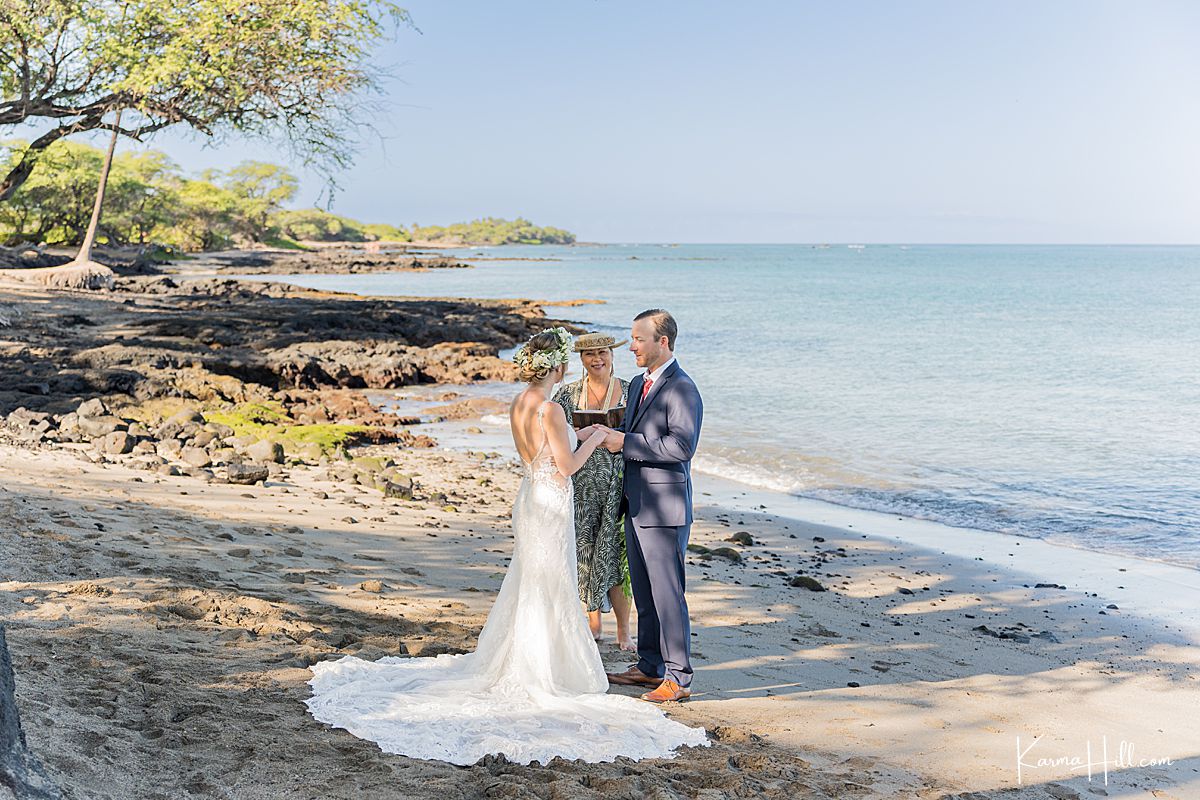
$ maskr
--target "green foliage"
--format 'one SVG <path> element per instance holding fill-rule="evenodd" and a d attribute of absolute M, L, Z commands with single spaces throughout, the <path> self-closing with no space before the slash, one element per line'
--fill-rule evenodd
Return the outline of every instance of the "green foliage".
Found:
<path fill-rule="evenodd" d="M 356 242 L 364 242 L 372 239 L 358 222 L 323 210 L 315 209 L 283 210 L 273 215 L 271 225 L 280 235 L 293 240 L 331 242 L 335 241 Z"/>
<path fill-rule="evenodd" d="M 411 231 L 412 240 L 454 244 L 483 245 L 524 244 L 571 244 L 575 242 L 575 236 L 567 231 L 551 227 L 539 227 L 520 217 L 511 221 L 492 217 L 488 217 L 467 223 L 458 223 L 447 226 L 414 226 Z"/>
<path fill-rule="evenodd" d="M 85 145 L 61 142 L 49 151 L 43 158 L 44 169 L 33 175 L 13 198 L 0 204 L 0 228 L 6 243 L 13 244 L 20 242 L 73 243 L 81 242 L 89 221 L 98 183 L 103 157 L 101 150 Z M 5 143 L 8 163 L 15 163 L 22 155 L 27 143 L 18 141 Z M 114 164 L 114 173 L 120 172 Z"/>
<path fill-rule="evenodd" d="M 411 234 L 403 228 L 383 223 L 371 223 L 362 225 L 362 230 L 371 238 L 378 241 L 393 242 L 408 242 L 412 240 Z"/>
<path fill-rule="evenodd" d="M 556 228 L 535 226 L 527 220 L 490 218 L 446 226 L 404 228 L 382 223 L 367 224 L 320 209 L 287 209 L 282 206 L 296 197 L 298 179 L 283 166 L 260 162 L 244 162 L 224 171 L 208 171 L 199 179 L 187 179 L 176 164 L 159 150 L 116 153 L 111 171 L 97 241 L 112 245 L 163 246 L 183 251 L 212 250 L 253 243 L 304 250 L 300 242 L 430 241 L 449 244 L 574 243 L 574 234 Z M 62 140 L 46 149 L 39 168 L 8 200 L 0 201 L 0 245 L 22 243 L 68 245 L 81 243 L 90 217 L 104 152 L 89 145 Z M 0 143 L 0 171 L 21 160 L 27 144 L 18 140 Z"/>
<path fill-rule="evenodd" d="M 283 166 L 246 161 L 225 173 L 211 173 L 201 180 L 188 180 L 162 151 L 117 152 L 111 171 L 98 236 L 100 242 L 117 245 L 154 243 L 186 250 L 210 250 L 247 242 L 258 242 L 276 234 L 269 220 L 282 204 L 293 197 L 299 183 Z M 41 158 L 41 167 L 6 201 L 0 202 L 0 243 L 11 244 L 22 242 L 70 245 L 82 241 L 96 192 L 103 152 L 88 145 L 62 140 L 49 147 Z M 4 142 L 0 169 L 20 161 L 26 145 L 23 141 Z"/>
<path fill-rule="evenodd" d="M 242 163 L 223 174 L 215 171 L 207 172 L 205 178 L 223 187 L 237 198 L 237 220 L 241 227 L 241 232 L 251 241 L 260 242 L 271 233 L 270 217 L 281 209 L 283 204 L 293 199 L 298 189 L 298 180 L 283 167 L 263 162 L 248 161 Z"/>
<path fill-rule="evenodd" d="M 7 197 L 32 174 L 46 148 L 65 136 L 103 128 L 118 109 L 126 110 L 123 132 L 134 139 L 170 125 L 184 124 L 208 136 L 224 131 L 250 132 L 284 140 L 304 159 L 330 171 L 348 164 L 354 128 L 363 108 L 362 95 L 378 87 L 378 72 L 371 67 L 371 52 L 396 23 L 409 23 L 408 14 L 387 0 L 190 0 L 183 2 L 153 0 L 0 0 L 0 125 L 43 125 L 24 157 L 0 178 L 0 197 Z"/>

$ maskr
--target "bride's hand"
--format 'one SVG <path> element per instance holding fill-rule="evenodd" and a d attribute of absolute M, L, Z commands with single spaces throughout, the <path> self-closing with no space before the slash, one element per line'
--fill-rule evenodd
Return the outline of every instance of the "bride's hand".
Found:
<path fill-rule="evenodd" d="M 597 426 L 595 425 L 590 425 L 585 427 L 576 429 L 576 435 L 581 441 L 585 441 L 594 433 Z"/>
<path fill-rule="evenodd" d="M 588 439 L 589 441 L 596 440 L 598 444 L 604 440 L 612 430 L 604 426 L 600 425 L 591 426 L 594 429 Z"/>

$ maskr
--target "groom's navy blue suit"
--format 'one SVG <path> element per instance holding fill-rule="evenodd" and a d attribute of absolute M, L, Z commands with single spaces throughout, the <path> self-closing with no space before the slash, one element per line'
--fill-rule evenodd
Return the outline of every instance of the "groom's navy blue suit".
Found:
<path fill-rule="evenodd" d="M 623 425 L 624 493 L 622 504 L 632 588 L 638 615 L 638 668 L 646 675 L 670 679 L 682 687 L 689 687 L 692 675 L 690 659 L 690 625 L 685 594 L 685 554 L 693 518 L 690 462 L 698 444 L 703 414 L 702 400 L 695 384 L 677 363 L 671 364 L 651 386 L 646 398 L 642 400 L 644 375 L 635 376 L 630 383 L 626 413 Z"/>

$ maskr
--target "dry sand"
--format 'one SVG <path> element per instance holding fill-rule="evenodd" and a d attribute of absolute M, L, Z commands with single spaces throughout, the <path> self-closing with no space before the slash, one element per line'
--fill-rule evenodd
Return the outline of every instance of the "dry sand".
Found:
<path fill-rule="evenodd" d="M 693 701 L 668 708 L 674 719 L 707 728 L 715 744 L 666 761 L 516 766 L 495 759 L 466 769 L 382 754 L 374 745 L 316 723 L 305 712 L 309 663 L 325 658 L 470 650 L 501 581 L 511 546 L 507 514 L 518 476 L 504 458 L 434 450 L 388 451 L 430 491 L 447 494 L 447 507 L 388 499 L 358 486 L 334 483 L 319 468 L 297 467 L 259 487 L 231 486 L 92 463 L 67 449 L 30 451 L 0 444 L 0 621 L 7 625 L 28 741 L 72 798 L 707 798 L 1200 798 L 1200 688 L 1196 648 L 1183 634 L 1104 608 L 1078 590 L 1026 589 L 1018 573 L 865 534 L 703 506 L 691 541 L 740 551 L 743 563 L 691 556 L 689 574 L 697 674 Z M 1133 743 L 1132 763 L 1087 775 L 1069 764 L 1035 766 L 1043 759 L 1099 758 L 1104 736 L 1113 761 L 1122 741 Z M 829 588 L 815 593 L 787 585 L 800 569 Z M 1017 739 L 1026 747 L 1040 735 L 1017 782 Z M 627 663 L 609 640 L 601 652 L 613 668 Z M 1030 639 L 999 639 L 972 629 L 978 625 Z M 753 546 L 724 541 L 737 530 L 752 534 Z M 1167 758 L 1171 766 L 1141 766 L 1142 760 Z"/>

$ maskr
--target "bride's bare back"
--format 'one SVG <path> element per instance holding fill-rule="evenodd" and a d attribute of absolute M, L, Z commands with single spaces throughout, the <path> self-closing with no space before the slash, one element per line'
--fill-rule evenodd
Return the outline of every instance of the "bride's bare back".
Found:
<path fill-rule="evenodd" d="M 510 426 L 517 453 L 524 463 L 531 464 L 542 454 L 543 447 L 548 447 L 559 473 L 564 477 L 572 476 L 602 442 L 607 434 L 607 429 L 598 429 L 576 450 L 569 434 L 565 413 L 559 404 L 549 401 L 541 391 L 531 386 L 519 394 L 510 405 Z"/>

